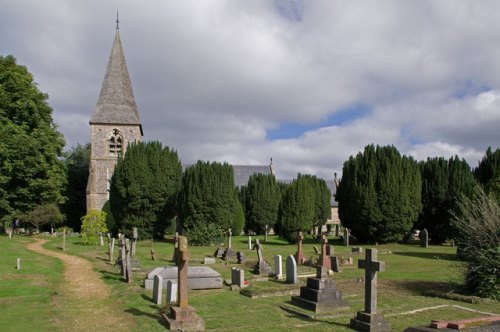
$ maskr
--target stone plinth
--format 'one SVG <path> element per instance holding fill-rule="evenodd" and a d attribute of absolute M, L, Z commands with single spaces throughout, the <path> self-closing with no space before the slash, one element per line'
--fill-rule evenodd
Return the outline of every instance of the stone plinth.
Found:
<path fill-rule="evenodd" d="M 300 290 L 300 296 L 292 296 L 292 304 L 308 310 L 311 310 L 317 313 L 329 312 L 341 308 L 347 307 L 348 305 L 342 298 L 342 292 L 337 288 L 334 280 L 323 279 L 319 278 L 307 278 L 307 286 L 302 286 Z"/>
<path fill-rule="evenodd" d="M 204 321 L 201 317 L 197 315 L 195 309 L 189 305 L 187 308 L 182 308 L 175 306 L 171 308 L 171 316 L 162 315 L 166 322 L 167 328 L 172 331 L 204 331 L 205 327 Z"/>
<path fill-rule="evenodd" d="M 207 266 L 196 266 L 194 267 L 188 267 L 188 288 L 193 290 L 200 289 L 219 289 L 223 287 L 223 281 L 222 277 L 219 273 Z M 160 275 L 163 279 L 163 288 L 166 289 L 168 280 L 177 281 L 178 267 L 167 267 L 161 268 L 155 268 L 155 269 L 147 275 L 144 281 L 144 285 L 146 289 L 153 289 L 154 275 Z"/>
<path fill-rule="evenodd" d="M 350 323 L 350 327 L 358 331 L 383 332 L 391 332 L 390 322 L 384 320 L 383 315 L 375 313 L 357 312 L 357 316 L 351 319 Z"/>

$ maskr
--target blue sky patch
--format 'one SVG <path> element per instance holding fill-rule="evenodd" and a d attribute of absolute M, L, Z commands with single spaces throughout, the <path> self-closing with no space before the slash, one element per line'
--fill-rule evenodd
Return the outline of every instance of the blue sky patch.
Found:
<path fill-rule="evenodd" d="M 469 96 L 476 96 L 480 94 L 481 93 L 491 90 L 491 87 L 477 83 L 472 80 L 467 80 L 459 87 L 453 96 L 456 98 L 461 100 Z"/>
<path fill-rule="evenodd" d="M 293 22 L 302 22 L 303 18 L 304 3 L 303 0 L 274 0 L 274 6 L 280 15 L 285 18 Z"/>

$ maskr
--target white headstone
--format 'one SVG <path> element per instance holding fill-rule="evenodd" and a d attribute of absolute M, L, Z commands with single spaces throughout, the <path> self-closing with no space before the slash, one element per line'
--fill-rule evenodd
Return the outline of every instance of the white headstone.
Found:
<path fill-rule="evenodd" d="M 153 302 L 158 305 L 161 305 L 162 299 L 162 295 L 163 279 L 160 275 L 156 275 L 154 276 L 153 293 Z"/>
<path fill-rule="evenodd" d="M 169 280 L 167 283 L 166 298 L 166 303 L 173 303 L 177 302 L 177 281 L 173 280 Z"/>
<path fill-rule="evenodd" d="M 293 255 L 289 255 L 287 258 L 286 263 L 286 282 L 294 284 L 298 282 L 297 271 L 297 264 Z"/>
<path fill-rule="evenodd" d="M 17 270 L 20 270 L 21 268 L 21 258 L 17 258 L 17 267 L 16 265 Z"/>
<path fill-rule="evenodd" d="M 102 233 L 99 233 L 100 245 L 100 246 L 104 246 L 104 242 Z"/>
<path fill-rule="evenodd" d="M 275 255 L 274 258 L 274 267 L 275 279 L 281 280 L 283 277 L 282 260 L 282 256 L 280 255 Z"/>
<path fill-rule="evenodd" d="M 252 240 L 251 236 L 248 236 L 248 249 L 250 250 L 254 249 L 252 247 Z"/>

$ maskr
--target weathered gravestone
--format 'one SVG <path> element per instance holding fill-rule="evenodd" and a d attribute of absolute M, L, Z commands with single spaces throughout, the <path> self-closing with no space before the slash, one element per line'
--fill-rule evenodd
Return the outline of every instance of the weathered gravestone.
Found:
<path fill-rule="evenodd" d="M 156 253 L 154 249 L 152 247 L 150 250 L 151 260 L 156 261 Z"/>
<path fill-rule="evenodd" d="M 188 262 L 191 257 L 189 251 L 188 252 L 187 238 L 179 235 L 178 240 L 178 300 L 176 306 L 172 306 L 168 316 L 163 314 L 168 329 L 174 331 L 203 331 L 205 326 L 204 320 L 196 314 L 196 312 L 194 308 L 188 304 Z"/>
<path fill-rule="evenodd" d="M 204 289 L 219 289 L 223 287 L 223 281 L 222 277 L 219 273 L 207 266 L 194 266 L 188 268 L 188 287 L 193 290 Z M 170 266 L 168 267 L 160 267 L 156 268 L 151 272 L 147 274 L 144 280 L 144 285 L 145 289 L 152 289 L 153 285 L 154 275 L 160 275 L 163 279 L 163 288 L 166 288 L 168 280 L 177 281 L 178 267 L 174 266 Z"/>
<path fill-rule="evenodd" d="M 167 283 L 166 294 L 166 304 L 171 304 L 176 302 L 177 300 L 177 287 L 178 289 L 177 281 L 171 280 L 170 279 Z"/>
<path fill-rule="evenodd" d="M 350 234 L 349 230 L 346 228 L 344 228 L 343 244 L 346 246 L 349 246 L 349 242 Z"/>
<path fill-rule="evenodd" d="M 274 258 L 274 278 L 278 280 L 280 280 L 283 278 L 282 263 L 282 256 L 280 255 L 275 255 Z"/>
<path fill-rule="evenodd" d="M 324 267 L 328 270 L 332 269 L 331 268 L 331 265 L 330 258 L 326 253 L 326 248 L 328 241 L 325 235 L 322 235 L 321 242 L 321 254 L 319 258 L 318 265 Z"/>
<path fill-rule="evenodd" d="M 259 239 L 256 239 L 255 250 L 256 248 L 258 258 L 258 262 L 254 268 L 254 273 L 261 275 L 268 275 L 271 273 L 271 269 L 267 263 L 264 259 L 263 254 L 263 250 L 262 246 L 259 241 Z"/>
<path fill-rule="evenodd" d="M 158 305 L 161 305 L 162 301 L 163 280 L 163 279 L 160 275 L 155 275 L 154 279 L 153 294 L 152 298 L 154 303 Z"/>
<path fill-rule="evenodd" d="M 245 262 L 246 258 L 244 253 L 242 252 L 237 252 L 237 263 L 239 264 L 243 264 Z"/>
<path fill-rule="evenodd" d="M 66 245 L 66 230 L 64 227 L 63 232 L 63 239 L 62 250 L 65 251 Z"/>
<path fill-rule="evenodd" d="M 137 227 L 133 227 L 132 234 L 132 244 L 131 253 L 131 257 L 136 257 L 136 250 L 138 238 L 138 231 Z"/>
<path fill-rule="evenodd" d="M 243 269 L 233 268 L 235 267 L 231 268 L 231 285 L 234 286 L 238 287 L 240 289 L 244 288 L 245 286 L 244 270 Z"/>
<path fill-rule="evenodd" d="M 332 311 L 341 308 L 347 307 L 348 305 L 342 298 L 342 292 L 337 288 L 334 280 L 328 279 L 326 278 L 327 270 L 325 267 L 319 266 L 317 268 L 317 274 L 315 278 L 307 278 L 307 285 L 301 287 L 299 296 L 292 296 L 292 304 L 308 310 L 311 310 L 317 313 L 322 313 Z"/>
<path fill-rule="evenodd" d="M 341 272 L 340 265 L 340 261 L 339 257 L 335 256 L 332 256 L 331 259 L 331 268 L 333 272 Z"/>
<path fill-rule="evenodd" d="M 17 258 L 16 263 L 16 268 L 17 270 L 21 270 L 21 258 Z"/>
<path fill-rule="evenodd" d="M 350 327 L 360 331 L 375 331 L 380 332 L 391 331 L 390 324 L 388 321 L 384 320 L 383 315 L 377 313 L 377 272 L 381 272 L 385 270 L 385 263 L 377 260 L 377 249 L 366 249 L 365 260 L 358 260 L 358 268 L 365 269 L 365 311 L 358 311 L 356 317 L 351 319 L 350 323 Z"/>
<path fill-rule="evenodd" d="M 231 228 L 229 228 L 227 233 L 228 237 L 228 242 L 227 247 L 223 254 L 223 259 L 227 260 L 235 257 L 235 253 L 232 247 L 232 232 Z"/>
<path fill-rule="evenodd" d="M 304 258 L 303 247 L 302 249 L 303 241 L 304 237 L 302 232 L 298 232 L 298 247 L 297 251 L 295 255 L 295 259 L 298 264 L 303 264 L 305 259 Z"/>
<path fill-rule="evenodd" d="M 298 282 L 297 269 L 297 264 L 293 255 L 289 255 L 287 258 L 286 263 L 286 283 L 289 283 L 294 284 Z"/>
<path fill-rule="evenodd" d="M 121 274 L 124 279 L 126 278 L 126 257 L 125 240 L 125 236 L 122 234 L 120 234 L 119 241 L 120 254 L 119 263 L 121 271 Z"/>
<path fill-rule="evenodd" d="M 429 239 L 428 232 L 425 228 L 420 232 L 419 237 L 420 235 L 420 246 L 426 248 L 428 248 L 428 243 Z"/>
<path fill-rule="evenodd" d="M 126 254 L 125 259 L 125 269 L 126 273 L 125 278 L 128 283 L 130 283 L 132 280 L 132 273 L 131 254 L 131 246 L 130 241 L 129 239 L 125 239 L 125 250 Z"/>
<path fill-rule="evenodd" d="M 335 231 L 334 233 L 335 237 L 339 237 L 340 233 L 340 226 L 341 225 L 337 224 L 335 226 Z"/>
<path fill-rule="evenodd" d="M 252 250 L 253 246 L 252 248 L 252 240 L 251 236 L 248 236 L 248 249 L 251 250 Z"/>
<path fill-rule="evenodd" d="M 361 247 L 352 247 L 351 250 L 353 254 L 359 254 L 363 253 L 363 248 Z"/>

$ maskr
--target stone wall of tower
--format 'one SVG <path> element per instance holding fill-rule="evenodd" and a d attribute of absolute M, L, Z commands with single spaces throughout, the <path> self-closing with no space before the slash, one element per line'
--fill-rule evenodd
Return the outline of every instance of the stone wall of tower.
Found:
<path fill-rule="evenodd" d="M 91 145 L 90 174 L 87 186 L 87 212 L 92 209 L 101 210 L 109 197 L 109 181 L 112 177 L 118 158 L 118 154 L 110 152 L 110 138 L 114 130 L 117 129 L 123 138 L 122 147 L 122 153 L 125 154 L 128 145 L 132 142 L 141 141 L 141 130 L 139 125 L 127 125 L 91 124 Z"/>

